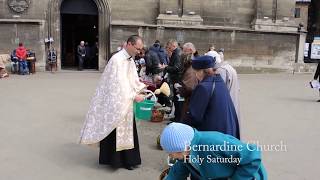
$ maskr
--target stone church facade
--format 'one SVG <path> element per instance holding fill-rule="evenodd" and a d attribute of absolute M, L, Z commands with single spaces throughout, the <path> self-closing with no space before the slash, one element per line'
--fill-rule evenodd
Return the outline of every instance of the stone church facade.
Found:
<path fill-rule="evenodd" d="M 74 59 L 73 54 L 80 37 L 72 37 L 83 35 L 98 43 L 98 69 L 102 71 L 109 56 L 130 34 L 138 34 L 144 38 L 146 45 L 150 45 L 157 39 L 164 43 L 169 39 L 176 39 L 182 44 L 186 42 L 193 42 L 200 53 L 205 53 L 213 43 L 216 48 L 225 48 L 225 58 L 237 67 L 247 67 L 292 69 L 296 63 L 302 62 L 304 41 L 307 33 L 299 28 L 294 18 L 295 0 L 36 0 L 0 0 L 0 54 L 9 53 L 16 47 L 19 42 L 23 42 L 27 47 L 35 51 L 37 56 L 36 70 L 45 71 L 47 64 L 47 52 L 50 44 L 45 41 L 53 38 L 52 46 L 57 50 L 58 58 L 58 69 L 62 69 L 70 54 L 70 59 Z M 95 28 L 88 33 L 81 31 L 81 27 L 90 27 Z M 85 21 L 76 20 L 78 14 L 87 15 Z M 79 29 L 73 29 L 69 24 L 77 21 Z M 91 16 L 96 17 L 96 21 L 90 20 Z M 95 37 L 88 37 L 92 33 L 96 33 Z M 72 32 L 77 31 L 78 35 Z"/>

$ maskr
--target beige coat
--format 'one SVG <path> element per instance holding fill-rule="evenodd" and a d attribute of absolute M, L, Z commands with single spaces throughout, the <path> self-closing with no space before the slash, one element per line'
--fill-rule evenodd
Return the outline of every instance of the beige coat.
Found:
<path fill-rule="evenodd" d="M 10 56 L 11 55 L 5 54 L 0 54 L 0 68 L 1 68 L 5 69 L 5 65 L 9 62 Z"/>
<path fill-rule="evenodd" d="M 239 127 L 241 123 L 240 122 L 240 109 L 239 96 L 240 88 L 237 73 L 236 71 L 228 62 L 224 61 L 218 65 L 219 67 L 217 70 L 217 71 L 221 76 L 224 81 L 225 81 L 228 89 L 236 111 L 239 123 Z"/>

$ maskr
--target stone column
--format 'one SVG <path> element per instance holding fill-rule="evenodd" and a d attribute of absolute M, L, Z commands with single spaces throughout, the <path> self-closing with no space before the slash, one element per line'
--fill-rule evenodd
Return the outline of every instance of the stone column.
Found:
<path fill-rule="evenodd" d="M 201 25 L 203 21 L 203 20 L 200 16 L 200 0 L 160 0 L 160 13 L 157 19 L 157 24 L 164 25 L 180 25 L 178 26 Z"/>
<path fill-rule="evenodd" d="M 184 0 L 183 3 L 183 15 L 200 15 L 200 4 L 201 4 L 200 0 Z"/>
<path fill-rule="evenodd" d="M 178 15 L 179 11 L 179 0 L 160 0 L 160 14 L 165 14 Z M 171 14 L 170 12 L 171 10 Z"/>
<path fill-rule="evenodd" d="M 256 30 L 270 30 L 272 29 L 273 21 L 272 23 L 273 15 L 273 0 L 256 0 L 256 17 L 253 22 L 253 28 Z"/>
<path fill-rule="evenodd" d="M 307 34 L 305 33 L 307 32 L 300 32 L 298 39 L 299 41 L 297 47 L 297 55 L 296 60 L 297 58 L 296 62 L 297 61 L 296 63 L 304 63 L 304 51 L 306 39 Z"/>
<path fill-rule="evenodd" d="M 294 0 L 277 0 L 276 20 L 279 21 L 290 21 L 294 19 L 294 14 L 296 3 L 296 1 Z"/>
<path fill-rule="evenodd" d="M 176 24 L 176 22 L 179 18 L 178 13 L 179 15 L 179 9 L 181 10 L 179 2 L 179 0 L 160 0 L 159 14 L 157 18 L 157 24 L 163 25 L 168 24 L 172 25 Z"/>
<path fill-rule="evenodd" d="M 258 0 L 256 1 L 257 15 L 257 19 L 272 19 L 273 11 L 272 12 L 273 8 L 273 0 Z"/>
<path fill-rule="evenodd" d="M 297 30 L 297 26 L 293 17 L 293 11 L 295 7 L 295 0 L 257 0 L 256 3 L 257 12 L 256 17 L 253 23 L 253 28 L 257 30 L 264 30 L 274 32 L 296 32 Z"/>

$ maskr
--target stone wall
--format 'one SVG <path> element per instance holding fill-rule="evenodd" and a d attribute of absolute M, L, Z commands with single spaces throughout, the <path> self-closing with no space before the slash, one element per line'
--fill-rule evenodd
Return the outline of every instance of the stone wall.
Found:
<path fill-rule="evenodd" d="M 8 7 L 7 0 L 0 0 L 0 19 L 14 18 L 23 19 L 45 19 L 46 13 L 48 8 L 48 4 L 49 0 L 31 0 L 31 3 L 28 9 L 25 11 L 21 13 L 17 13 L 13 11 Z"/>
<path fill-rule="evenodd" d="M 256 3 L 257 3 L 258 12 L 257 12 L 259 17 L 257 18 L 262 18 L 267 17 L 271 19 L 273 18 L 275 20 L 281 20 L 284 18 L 294 19 L 294 10 L 296 2 L 295 0 L 257 0 Z"/>
<path fill-rule="evenodd" d="M 200 54 L 204 54 L 213 43 L 217 49 L 221 48 L 225 48 L 225 59 L 229 61 L 236 66 L 247 66 L 251 67 L 253 66 L 271 68 L 291 69 L 292 66 L 295 62 L 295 58 L 297 35 L 285 34 L 263 33 L 239 31 L 206 30 L 188 30 L 169 28 L 164 29 L 160 28 L 140 27 L 141 28 L 131 27 L 113 27 L 112 35 L 112 51 L 115 51 L 119 44 L 126 39 L 126 37 L 132 34 L 139 34 L 144 38 L 146 46 L 150 46 L 157 39 L 165 44 L 170 39 L 178 39 L 181 44 L 188 42 L 194 43 Z"/>
<path fill-rule="evenodd" d="M 268 17 L 272 18 L 275 12 L 274 6 L 274 2 L 278 2 L 276 11 L 277 19 L 283 21 L 283 18 L 288 17 L 290 22 L 293 15 L 292 9 L 295 7 L 295 0 L 184 0 L 182 5 L 180 0 L 106 0 L 110 9 L 111 14 L 100 14 L 100 20 L 102 15 L 107 19 L 111 18 L 111 26 L 110 37 L 102 38 L 100 45 L 109 45 L 106 41 L 110 39 L 111 48 L 109 46 L 111 52 L 115 50 L 117 46 L 131 34 L 139 34 L 144 37 L 146 44 L 151 45 L 156 38 L 165 43 L 169 38 L 175 38 L 182 43 L 190 41 L 194 43 L 202 54 L 205 52 L 212 43 L 216 44 L 217 48 L 223 47 L 226 51 L 226 58 L 231 60 L 235 65 L 248 65 L 285 66 L 289 68 L 295 58 L 296 52 L 297 37 L 299 36 L 292 24 L 288 24 L 293 27 L 287 31 L 287 29 L 278 27 L 286 26 L 285 22 L 269 22 L 265 25 L 273 28 L 258 29 L 254 29 L 254 24 L 258 18 Z M 44 70 L 46 55 L 46 47 L 44 41 L 48 36 L 48 28 L 51 27 L 52 32 L 56 47 L 60 47 L 60 31 L 59 2 L 62 0 L 40 0 L 42 1 L 31 0 L 31 5 L 25 12 L 19 13 L 15 13 L 7 6 L 7 0 L 0 0 L 0 53 L 9 53 L 12 49 L 16 47 L 19 41 L 24 42 L 27 47 L 36 51 L 38 61 L 37 66 L 39 69 Z M 169 9 L 175 15 L 181 15 L 185 17 L 199 16 L 200 20 L 197 25 L 180 24 L 174 25 L 170 24 L 157 24 L 157 17 L 159 17 L 159 13 L 166 14 Z M 48 22 L 48 17 L 50 13 L 49 2 L 56 2 L 56 6 L 52 10 L 57 12 L 51 23 Z M 108 32 L 101 32 L 99 34 L 107 36 Z M 98 58 L 102 60 L 107 56 L 103 55 Z M 104 21 L 105 25 L 108 20 Z"/>
<path fill-rule="evenodd" d="M 304 27 L 302 28 L 307 29 L 308 25 L 308 14 L 309 10 L 308 9 L 309 3 L 298 3 L 296 6 L 296 8 L 300 9 L 300 17 L 296 18 L 295 19 L 296 23 L 299 24 L 299 23 L 303 24 Z"/>
<path fill-rule="evenodd" d="M 201 9 L 201 16 L 204 20 L 204 24 L 219 26 L 228 26 L 245 27 L 249 27 L 252 22 L 254 18 L 255 12 L 255 0 L 240 0 L 242 1 L 236 0 L 202 0 L 200 3 Z"/>
<path fill-rule="evenodd" d="M 112 21 L 122 21 L 139 23 L 154 24 L 156 23 L 156 19 L 159 13 L 159 0 L 109 0 L 109 5 L 111 8 L 111 17 Z"/>
<path fill-rule="evenodd" d="M 6 32 L 4 33 L 0 33 L 0 52 L 3 53 L 9 54 L 11 53 L 13 49 L 17 48 L 18 42 L 22 42 L 26 48 L 31 50 L 35 52 L 36 53 L 37 63 L 36 61 L 37 70 L 42 69 L 44 69 L 45 65 L 45 60 L 44 62 L 45 57 L 45 53 L 44 36 L 44 21 L 39 21 L 35 22 L 31 21 L 33 22 L 25 22 L 11 23 L 13 22 L 4 23 L 0 24 L 0 32 Z"/>
<path fill-rule="evenodd" d="M 17 13 L 13 11 L 8 7 L 7 0 L 0 0 L 0 49 L 0 53 L 6 53 L 10 54 L 12 50 L 16 48 L 19 42 L 23 43 L 27 49 L 30 49 L 36 52 L 37 61 L 36 66 L 37 70 L 44 70 L 46 57 L 45 52 L 45 48 L 44 39 L 47 34 L 46 13 L 48 4 L 48 0 L 42 0 L 41 3 L 37 3 L 37 1 L 31 1 L 29 8 L 25 11 L 21 13 Z"/>
<path fill-rule="evenodd" d="M 296 2 L 296 0 L 277 0 L 277 19 L 280 20 L 286 20 L 286 18 L 293 19 L 294 19 L 294 14 Z"/>

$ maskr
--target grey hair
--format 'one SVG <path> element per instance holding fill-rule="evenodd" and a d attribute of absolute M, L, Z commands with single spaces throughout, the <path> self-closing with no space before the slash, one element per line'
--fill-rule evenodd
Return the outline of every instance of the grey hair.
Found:
<path fill-rule="evenodd" d="M 189 42 L 185 43 L 183 46 L 183 48 L 187 48 L 192 50 L 193 53 L 194 51 L 195 53 L 196 49 L 193 43 Z"/>
<path fill-rule="evenodd" d="M 170 39 L 167 43 L 167 45 L 175 45 L 173 46 L 178 47 L 178 43 L 177 40 L 173 39 Z"/>

